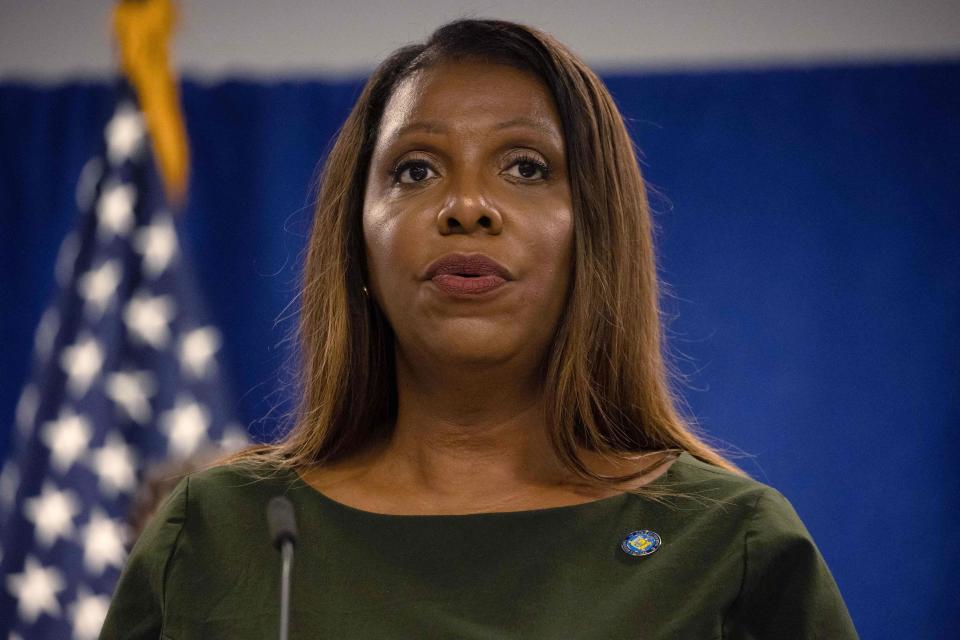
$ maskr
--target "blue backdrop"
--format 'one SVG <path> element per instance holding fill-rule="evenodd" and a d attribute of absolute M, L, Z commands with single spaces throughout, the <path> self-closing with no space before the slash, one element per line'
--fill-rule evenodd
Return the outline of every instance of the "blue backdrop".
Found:
<path fill-rule="evenodd" d="M 606 78 L 640 147 L 657 217 L 660 273 L 671 289 L 665 300 L 671 345 L 689 381 L 679 389 L 708 433 L 750 455 L 739 462 L 756 477 L 779 488 L 790 498 L 824 552 L 864 638 L 947 638 L 958 626 L 960 555 L 951 533 L 960 522 L 960 466 L 954 463 L 960 426 L 960 88 L 960 63 L 678 74 L 617 75 Z M 280 82 L 184 83 L 184 100 L 193 156 L 192 195 L 180 229 L 214 317 L 226 337 L 221 356 L 233 381 L 237 408 L 256 437 L 269 435 L 288 404 L 282 366 L 295 311 L 292 301 L 311 213 L 311 186 L 318 164 L 362 84 L 305 80 Z M 112 105 L 109 85 L 73 83 L 52 87 L 0 84 L 0 426 L 0 455 L 6 451 L 19 390 L 27 377 L 33 331 L 53 289 L 55 256 L 60 242 L 75 222 L 74 189 L 82 165 L 93 154 Z"/>

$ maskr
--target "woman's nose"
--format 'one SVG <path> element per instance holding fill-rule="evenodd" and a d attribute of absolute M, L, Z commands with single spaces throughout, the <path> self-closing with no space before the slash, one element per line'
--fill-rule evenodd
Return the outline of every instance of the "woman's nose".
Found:
<path fill-rule="evenodd" d="M 495 235 L 502 231 L 503 223 L 502 217 L 499 211 L 489 200 L 477 179 L 461 179 L 454 186 L 437 218 L 438 229 L 442 235 L 461 233 L 469 234 L 479 229 L 484 229 L 487 233 Z"/>

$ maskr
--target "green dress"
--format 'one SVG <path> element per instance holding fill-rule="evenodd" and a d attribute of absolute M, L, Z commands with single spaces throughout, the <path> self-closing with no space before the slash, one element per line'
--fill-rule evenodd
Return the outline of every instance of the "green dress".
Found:
<path fill-rule="evenodd" d="M 791 505 L 779 492 L 761 483 L 726 472 L 684 453 L 655 482 L 690 495 L 662 504 L 626 493 L 579 505 L 512 512 L 459 515 L 386 515 L 364 511 L 336 502 L 302 482 L 294 472 L 285 471 L 265 480 L 252 478 L 239 467 L 225 466 L 193 474 L 179 484 L 135 545 L 118 585 L 100 638 L 263 639 L 278 635 L 280 557 L 269 541 L 265 512 L 269 498 L 284 493 L 294 504 L 300 537 L 292 569 L 291 638 L 624 639 L 845 639 L 858 637 L 836 584 L 810 536 Z M 638 529 L 657 533 L 661 541 L 655 552 L 640 556 L 624 552 L 622 541 Z M 634 548 L 655 547 L 657 538 L 650 536 Z"/>

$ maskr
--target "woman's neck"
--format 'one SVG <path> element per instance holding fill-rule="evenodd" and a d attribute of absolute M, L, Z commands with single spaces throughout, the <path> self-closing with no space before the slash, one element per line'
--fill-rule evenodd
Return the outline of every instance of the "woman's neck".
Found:
<path fill-rule="evenodd" d="M 505 368 L 461 367 L 439 367 L 410 371 L 398 363 L 398 409 L 395 423 L 389 426 L 390 437 L 351 457 L 307 474 L 309 484 L 332 498 L 361 509 L 385 513 L 466 513 L 519 510 L 576 504 L 613 495 L 650 481 L 667 469 L 661 466 L 629 486 L 600 486 L 589 484 L 562 464 L 551 446 L 544 408 L 544 390 L 536 374 L 518 375 Z M 579 451 L 586 465 L 599 474 L 620 475 L 636 472 L 663 458 L 657 455 L 616 463 L 592 452 Z"/>

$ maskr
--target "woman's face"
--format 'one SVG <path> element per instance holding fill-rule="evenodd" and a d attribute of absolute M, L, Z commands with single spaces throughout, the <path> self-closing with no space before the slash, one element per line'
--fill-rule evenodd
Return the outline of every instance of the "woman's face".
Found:
<path fill-rule="evenodd" d="M 564 307 L 571 272 L 573 219 L 562 126 L 550 90 L 534 75 L 503 65 L 457 61 L 419 71 L 399 84 L 386 106 L 371 161 L 364 199 L 363 222 L 371 291 L 390 322 L 404 357 L 461 364 L 535 363 L 544 356 Z M 496 264 L 484 263 L 484 255 Z"/>

